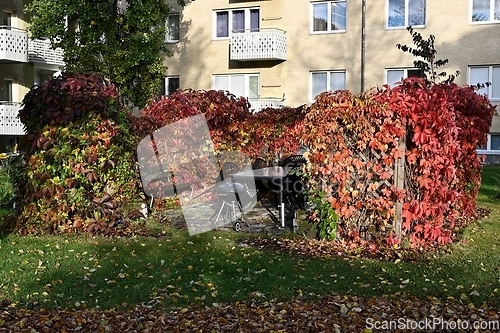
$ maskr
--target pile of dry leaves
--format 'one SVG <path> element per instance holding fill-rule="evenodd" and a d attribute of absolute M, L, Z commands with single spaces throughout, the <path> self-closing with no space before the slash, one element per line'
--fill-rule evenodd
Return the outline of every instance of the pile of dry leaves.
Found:
<path fill-rule="evenodd" d="M 292 239 L 280 238 L 263 238 L 257 237 L 255 238 L 246 238 L 238 240 L 239 246 L 252 246 L 264 250 L 268 250 L 280 253 L 289 253 L 293 255 L 297 255 L 326 258 L 335 257 L 358 257 L 389 261 L 401 260 L 402 261 L 410 261 L 425 260 L 425 255 L 430 255 L 435 251 L 442 251 L 446 248 L 438 249 L 403 248 L 399 247 L 395 248 L 389 246 L 379 247 L 362 246 L 356 243 L 350 242 L 334 241 L 336 242 L 301 238 Z"/>
<path fill-rule="evenodd" d="M 112 310 L 87 309 L 73 310 L 17 310 L 0 312 L 0 332 L 378 332 L 382 331 L 399 332 L 498 332 L 500 323 L 499 310 L 485 306 L 479 308 L 450 299 L 444 303 L 436 299 L 403 299 L 375 298 L 367 299 L 360 297 L 331 295 L 314 300 L 300 299 L 284 302 L 268 301 L 228 304 L 214 304 L 209 307 L 193 307 L 171 312 L 165 312 L 145 307 L 136 307 L 133 311 L 119 312 Z"/>

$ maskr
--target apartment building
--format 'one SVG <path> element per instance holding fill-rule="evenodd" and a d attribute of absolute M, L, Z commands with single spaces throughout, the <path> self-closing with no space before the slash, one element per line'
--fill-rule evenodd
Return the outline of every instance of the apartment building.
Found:
<path fill-rule="evenodd" d="M 30 0 L 0 0 L 0 7 L 0 136 L 0 152 L 10 152 L 14 150 L 20 136 L 24 134 L 23 126 L 17 117 L 21 102 L 24 96 L 34 84 L 41 82 L 63 68 L 62 50 L 53 50 L 48 40 L 29 40 L 27 29 L 30 19 L 24 15 L 23 8 Z"/>
<path fill-rule="evenodd" d="M 176 0 L 165 0 L 173 7 L 167 25 L 166 43 L 174 55 L 165 59 L 164 63 L 168 68 L 165 74 L 163 93 L 168 94 L 179 88 L 230 90 L 233 94 L 248 97 L 253 109 L 257 111 L 265 107 L 296 106 L 312 103 L 316 95 L 325 90 L 348 89 L 355 93 L 397 82 L 400 78 L 418 74 L 413 65 L 414 57 L 397 49 L 396 43 L 412 45 L 411 35 L 405 29 L 409 24 L 424 36 L 435 35 L 438 58 L 451 61 L 443 69 L 450 73 L 461 71 L 456 80 L 458 84 L 489 82 L 493 84 L 480 92 L 487 94 L 495 105 L 500 103 L 500 5 L 494 0 L 342 0 L 188 0 L 185 7 L 178 6 Z M 22 125 L 16 117 L 22 98 L 32 85 L 42 81 L 63 67 L 62 50 L 52 50 L 46 40 L 29 40 L 26 30 L 30 20 L 23 12 L 23 7 L 31 0 L 0 0 L 0 152 L 14 146 L 18 137 L 23 134 Z M 500 155 L 500 118 L 495 116 L 487 146 L 480 149 L 481 153 Z"/>
<path fill-rule="evenodd" d="M 415 58 L 395 47 L 398 43 L 412 45 L 412 39 L 406 28 L 409 24 L 424 37 L 435 35 L 439 59 L 449 59 L 449 64 L 441 69 L 451 74 L 458 70 L 461 74 L 456 79 L 457 84 L 488 82 L 493 84 L 481 91 L 488 94 L 494 104 L 500 103 L 500 5 L 494 0 L 350 0 L 321 1 L 309 0 L 190 0 L 184 8 L 175 5 L 176 0 L 169 0 L 173 7 L 167 26 L 166 42 L 174 56 L 164 60 L 167 68 L 163 93 L 168 94 L 178 88 L 207 89 L 225 89 L 236 95 L 247 96 L 255 111 L 267 106 L 285 105 L 294 107 L 313 102 L 316 95 L 325 90 L 346 89 L 356 93 L 388 84 L 394 85 L 400 78 L 419 74 L 412 64 Z M 481 147 L 480 152 L 488 154 L 500 154 L 500 119 L 496 116 L 486 147 Z"/>

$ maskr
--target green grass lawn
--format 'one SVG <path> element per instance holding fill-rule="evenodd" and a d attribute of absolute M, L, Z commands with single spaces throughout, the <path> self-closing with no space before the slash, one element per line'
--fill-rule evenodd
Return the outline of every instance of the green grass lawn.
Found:
<path fill-rule="evenodd" d="M 496 190 L 492 177 L 500 172 L 500 167 L 484 168 L 482 192 L 478 199 L 481 206 L 491 208 L 492 214 L 466 230 L 462 241 L 451 246 L 451 252 L 416 262 L 384 262 L 366 259 L 310 258 L 237 245 L 238 238 L 250 236 L 229 231 L 216 231 L 190 236 L 184 231 L 165 228 L 165 237 L 158 239 L 142 237 L 106 239 L 73 235 L 59 236 L 25 237 L 11 234 L 0 237 L 0 299 L 8 299 L 20 307 L 92 307 L 128 309 L 139 303 L 162 306 L 167 309 L 182 308 L 192 304 L 207 304 L 242 301 L 254 298 L 285 300 L 301 296 L 306 297 L 333 293 L 369 296 L 386 296 L 398 298 L 404 296 L 435 297 L 445 300 L 450 297 L 480 306 L 483 302 L 500 307 L 500 202 L 493 198 Z"/>
<path fill-rule="evenodd" d="M 500 166 L 484 166 L 482 173 L 482 183 L 479 195 L 478 196 L 478 201 L 481 205 L 488 206 L 493 205 L 493 207 L 500 204 Z"/>
<path fill-rule="evenodd" d="M 7 175 L 4 171 L 0 169 L 0 186 L 3 190 L 7 191 L 12 189 L 12 184 L 10 183 Z"/>
<path fill-rule="evenodd" d="M 3 205 L 12 195 L 13 187 L 11 183 L 8 178 L 7 174 L 1 169 L 0 170 L 0 227 L 2 219 L 7 218 L 5 217 L 12 213 L 10 207 L 4 207 Z"/>

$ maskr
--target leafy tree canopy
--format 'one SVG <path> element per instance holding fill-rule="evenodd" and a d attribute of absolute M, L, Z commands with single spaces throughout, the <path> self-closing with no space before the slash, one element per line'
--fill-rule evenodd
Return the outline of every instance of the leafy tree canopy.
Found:
<path fill-rule="evenodd" d="M 30 31 L 33 38 L 49 38 L 54 48 L 61 47 L 65 52 L 64 57 L 67 72 L 98 72 L 112 81 L 121 89 L 121 95 L 125 102 L 142 108 L 159 90 L 160 80 L 164 73 L 163 59 L 168 53 L 164 45 L 165 25 L 169 12 L 169 7 L 164 0 L 34 0 L 25 8 L 31 17 Z M 185 0 L 178 0 L 179 5 L 185 5 Z"/>

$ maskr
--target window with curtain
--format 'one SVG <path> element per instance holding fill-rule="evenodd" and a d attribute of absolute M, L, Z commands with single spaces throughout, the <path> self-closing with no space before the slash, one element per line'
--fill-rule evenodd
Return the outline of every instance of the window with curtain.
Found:
<path fill-rule="evenodd" d="M 328 5 L 325 3 L 322 3 L 318 4 L 314 4 L 313 7 L 313 31 L 327 31 L 328 23 Z"/>
<path fill-rule="evenodd" d="M 228 37 L 229 35 L 229 13 L 228 11 L 224 11 L 222 12 L 217 12 L 216 15 L 216 37 L 219 38 Z"/>
<path fill-rule="evenodd" d="M 260 25 L 260 10 L 258 9 L 253 9 L 251 10 L 250 11 L 250 28 L 252 32 L 256 32 L 259 31 Z"/>
<path fill-rule="evenodd" d="M 242 96 L 250 99 L 254 99 L 259 98 L 259 74 L 229 74 L 227 75 L 214 75 L 212 88 L 215 90 L 221 90 L 228 91 L 236 96 Z"/>
<path fill-rule="evenodd" d="M 243 10 L 236 10 L 232 12 L 232 32 L 244 32 L 245 28 L 245 14 Z"/>
<path fill-rule="evenodd" d="M 311 79 L 310 100 L 312 101 L 321 93 L 327 91 L 344 90 L 346 83 L 346 71 L 316 71 L 311 73 Z"/>
<path fill-rule="evenodd" d="M 326 2 L 312 3 L 312 32 L 323 32 L 346 31 L 346 1 L 328 1 Z"/>
<path fill-rule="evenodd" d="M 258 99 L 260 94 L 259 91 L 259 76 L 257 75 L 249 75 L 249 85 L 248 98 L 251 99 Z"/>
<path fill-rule="evenodd" d="M 179 41 L 180 37 L 179 34 L 180 18 L 179 14 L 170 14 L 167 20 L 166 29 L 166 39 L 165 37 L 166 42 L 174 42 Z"/>
<path fill-rule="evenodd" d="M 218 11 L 215 12 L 215 38 L 228 38 L 231 33 L 240 33 L 248 31 L 259 31 L 260 27 L 260 8 L 245 8 L 243 9 L 237 9 Z"/>

